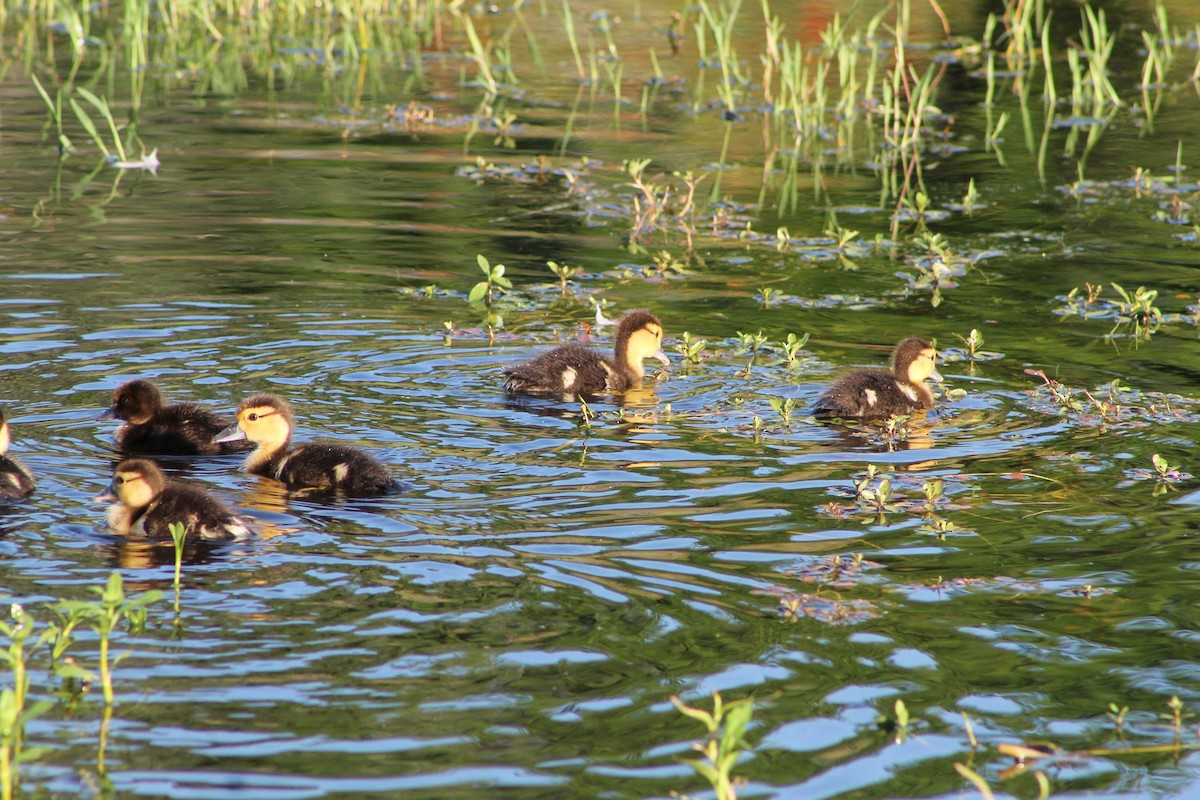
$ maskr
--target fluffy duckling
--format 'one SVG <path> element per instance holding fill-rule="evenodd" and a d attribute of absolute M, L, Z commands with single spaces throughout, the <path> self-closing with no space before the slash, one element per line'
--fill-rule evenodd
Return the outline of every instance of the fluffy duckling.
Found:
<path fill-rule="evenodd" d="M 224 541 L 246 537 L 250 532 L 248 527 L 225 506 L 200 488 L 167 479 L 157 464 L 147 459 L 136 458 L 123 460 L 115 469 L 109 490 L 96 497 L 95 501 L 118 500 L 107 511 L 108 526 L 118 533 L 138 539 L 172 539 L 169 528 L 172 523 L 184 524 L 188 537 L 212 541 Z"/>
<path fill-rule="evenodd" d="M 243 469 L 249 473 L 268 477 L 282 482 L 290 489 L 315 489 L 340 490 L 349 495 L 363 496 L 383 494 L 398 490 L 400 486 L 383 464 L 362 450 L 346 446 L 315 443 L 306 443 L 291 449 L 290 444 L 294 423 L 289 404 L 278 396 L 264 393 L 251 396 L 239 408 L 236 421 L 213 439 L 218 442 L 246 439 L 258 446 L 246 459 Z"/>
<path fill-rule="evenodd" d="M 505 391 L 516 394 L 554 394 L 558 393 L 589 394 L 608 391 L 621 393 L 644 377 L 643 359 L 654 358 L 669 366 L 669 360 L 662 350 L 662 325 L 657 317 L 644 309 L 627 312 L 616 324 L 616 336 L 613 358 L 608 358 L 584 347 L 573 345 L 557 347 L 528 362 L 505 368 Z"/>
<path fill-rule="evenodd" d="M 203 406 L 188 402 L 166 405 L 158 386 L 144 378 L 123 383 L 114 393 L 112 406 L 99 416 L 98 420 L 119 419 L 125 421 L 113 435 L 120 449 L 131 452 L 161 455 L 208 455 L 232 453 L 250 449 L 247 443 L 214 444 L 213 437 L 229 425 L 230 420 Z"/>
<path fill-rule="evenodd" d="M 30 472 L 18 461 L 6 455 L 10 442 L 10 432 L 7 420 L 2 409 L 0 409 L 0 502 L 6 502 L 20 499 L 32 493 L 35 487 L 35 482 Z"/>
<path fill-rule="evenodd" d="M 837 380 L 818 400 L 813 413 L 818 418 L 885 418 L 895 415 L 907 415 L 917 410 L 931 408 L 934 402 L 931 391 L 924 383 L 929 377 L 942 380 L 935 367 L 936 349 L 927 341 L 919 337 L 909 337 L 898 344 L 892 353 L 891 369 L 859 369 Z"/>

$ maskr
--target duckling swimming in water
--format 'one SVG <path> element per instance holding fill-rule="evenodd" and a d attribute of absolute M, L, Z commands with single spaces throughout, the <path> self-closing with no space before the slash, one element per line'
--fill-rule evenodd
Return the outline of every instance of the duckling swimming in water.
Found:
<path fill-rule="evenodd" d="M 20 499 L 32 493 L 35 487 L 35 482 L 30 472 L 17 460 L 6 455 L 10 442 L 10 431 L 3 409 L 0 409 L 0 502 L 7 502 Z"/>
<path fill-rule="evenodd" d="M 932 393 L 924 382 L 931 377 L 940 382 L 941 378 L 936 369 L 936 349 L 927 341 L 919 337 L 909 337 L 898 344 L 893 351 L 891 369 L 859 369 L 837 380 L 818 400 L 813 412 L 819 419 L 842 418 L 885 418 L 895 415 L 906 415 L 918 410 L 931 408 L 934 403 Z"/>
<path fill-rule="evenodd" d="M 134 458 L 122 461 L 115 469 L 109 490 L 97 496 L 95 501 L 118 500 L 107 511 L 108 526 L 120 534 L 139 539 L 171 539 L 170 524 L 179 522 L 185 526 L 188 537 L 214 541 L 226 541 L 249 536 L 250 529 L 223 504 L 198 487 L 167 479 L 156 463 L 147 459 Z"/>
<path fill-rule="evenodd" d="M 243 467 L 244 471 L 281 481 L 290 489 L 318 489 L 339 490 L 349 495 L 364 496 L 390 493 L 399 490 L 400 484 L 391 475 L 386 466 L 364 451 L 348 446 L 314 443 L 306 443 L 290 449 L 294 421 L 289 405 L 279 396 L 263 393 L 252 396 L 242 403 L 237 413 L 237 420 L 213 439 L 218 442 L 246 439 L 258 446 L 247 458 Z"/>
<path fill-rule="evenodd" d="M 554 394 L 558 393 L 589 394 L 608 391 L 621 392 L 640 381 L 644 374 L 643 359 L 654 358 L 669 366 L 669 361 L 661 348 L 663 329 L 658 318 L 646 310 L 635 310 L 624 314 L 616 324 L 616 336 L 613 358 L 608 358 L 592 350 L 576 345 L 561 346 L 547 352 L 528 362 L 505 368 L 505 391 L 516 394 Z"/>
<path fill-rule="evenodd" d="M 188 402 L 165 405 L 162 394 L 156 385 L 149 380 L 137 379 L 122 384 L 114 393 L 112 406 L 99 416 L 99 420 L 120 419 L 126 422 L 115 431 L 114 437 L 118 446 L 125 451 L 159 455 L 209 455 L 241 452 L 251 448 L 247 443 L 214 444 L 213 437 L 229 425 L 230 420 L 201 405 Z"/>

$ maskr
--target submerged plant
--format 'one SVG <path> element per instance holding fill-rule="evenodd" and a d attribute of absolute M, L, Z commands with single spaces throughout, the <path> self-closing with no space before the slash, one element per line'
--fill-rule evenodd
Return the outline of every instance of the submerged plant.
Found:
<path fill-rule="evenodd" d="M 692 746 L 704 756 L 704 761 L 694 760 L 689 762 L 695 771 L 706 778 L 714 789 L 717 800 L 736 800 L 732 771 L 746 744 L 744 736 L 753 714 L 753 698 L 747 698 L 725 703 L 718 692 L 713 692 L 713 712 L 687 706 L 676 696 L 671 697 L 672 703 L 681 713 L 704 724 L 710 737 L 705 743 Z"/>

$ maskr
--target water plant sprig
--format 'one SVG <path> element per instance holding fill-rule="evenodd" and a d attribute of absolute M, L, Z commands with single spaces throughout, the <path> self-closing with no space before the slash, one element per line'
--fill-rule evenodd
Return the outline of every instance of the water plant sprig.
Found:
<path fill-rule="evenodd" d="M 732 771 L 743 750 L 746 746 L 745 733 L 753 715 L 753 698 L 745 698 L 725 703 L 718 692 L 713 692 L 713 712 L 685 705 L 677 696 L 671 696 L 671 702 L 683 714 L 702 723 L 710 736 L 706 742 L 693 744 L 693 748 L 704 756 L 704 760 L 693 760 L 689 762 L 695 770 L 709 781 L 715 791 L 717 800 L 737 800 Z"/>
<path fill-rule="evenodd" d="M 87 622 L 97 634 L 100 642 L 99 665 L 104 698 L 107 705 L 113 705 L 112 669 L 128 654 L 122 654 L 110 659 L 111 639 L 121 621 L 126 621 L 131 630 L 138 630 L 144 626 L 147 606 L 161 598 L 162 594 L 157 590 L 150 590 L 137 597 L 125 595 L 121 574 L 115 570 L 110 575 L 104 587 L 92 587 L 101 597 L 97 601 L 60 600 L 56 607 L 72 617 L 77 615 Z"/>
<path fill-rule="evenodd" d="M 681 336 L 681 342 L 674 346 L 674 350 L 683 356 L 685 362 L 689 364 L 700 364 L 702 352 L 706 349 L 708 342 L 704 339 L 693 339 L 690 332 L 684 331 Z"/>
<path fill-rule="evenodd" d="M 493 294 L 501 289 L 512 289 L 512 281 L 505 276 L 505 266 L 501 264 L 492 265 L 484 255 L 477 254 L 477 263 L 485 278 L 475 285 L 469 293 L 468 301 L 473 303 L 481 300 L 489 304 L 492 300 Z"/>
<path fill-rule="evenodd" d="M 568 280 L 581 273 L 583 268 L 565 265 L 561 265 L 549 259 L 546 263 L 549 268 L 559 279 L 561 293 L 566 295 Z"/>

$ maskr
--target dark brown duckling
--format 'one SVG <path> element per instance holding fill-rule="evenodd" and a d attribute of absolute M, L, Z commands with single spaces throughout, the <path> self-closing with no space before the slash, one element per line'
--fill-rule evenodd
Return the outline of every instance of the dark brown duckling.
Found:
<path fill-rule="evenodd" d="M 126 459 L 116 466 L 109 490 L 96 497 L 96 501 L 117 500 L 107 511 L 108 526 L 119 534 L 140 539 L 171 539 L 170 524 L 177 523 L 184 524 L 188 537 L 212 541 L 224 541 L 243 538 L 250 534 L 248 526 L 220 502 L 198 487 L 167 479 L 157 464 L 147 459 Z"/>
<path fill-rule="evenodd" d="M 0 409 L 0 503 L 15 501 L 25 497 L 32 493 L 35 487 L 35 481 L 27 468 L 14 458 L 6 455 L 10 444 L 10 430 L 3 409 Z"/>
<path fill-rule="evenodd" d="M 258 447 L 246 458 L 243 471 L 281 481 L 290 489 L 322 489 L 343 492 L 348 495 L 367 496 L 391 493 L 400 489 L 402 485 L 393 478 L 386 466 L 364 451 L 348 446 L 314 443 L 290 447 L 294 421 L 289 405 L 279 396 L 263 393 L 248 398 L 239 408 L 236 421 L 214 438 L 218 442 L 247 439 Z"/>
<path fill-rule="evenodd" d="M 573 345 L 562 346 L 549 351 L 528 362 L 505 368 L 505 391 L 515 394 L 590 394 L 602 392 L 622 392 L 639 382 L 644 375 L 643 359 L 654 358 L 669 366 L 669 361 L 661 348 L 663 329 L 658 318 L 646 310 L 635 310 L 624 314 L 616 324 L 614 354 L 611 359 L 584 347 Z"/>
<path fill-rule="evenodd" d="M 124 383 L 114 392 L 113 403 L 98 419 L 119 419 L 126 422 L 116 430 L 114 437 L 118 447 L 127 452 L 160 455 L 210 455 L 240 452 L 250 449 L 250 444 L 238 442 L 219 444 L 213 442 L 213 437 L 228 426 L 232 421 L 203 406 L 188 402 L 165 405 L 162 394 L 156 385 L 149 380 L 138 379 Z"/>
<path fill-rule="evenodd" d="M 919 337 L 909 337 L 898 344 L 893 351 L 891 369 L 859 369 L 837 380 L 818 400 L 813 412 L 817 418 L 885 418 L 896 415 L 907 415 L 919 410 L 931 408 L 934 403 L 932 393 L 924 382 L 931 377 L 940 382 L 941 378 L 936 369 L 936 349 L 927 341 Z"/>

